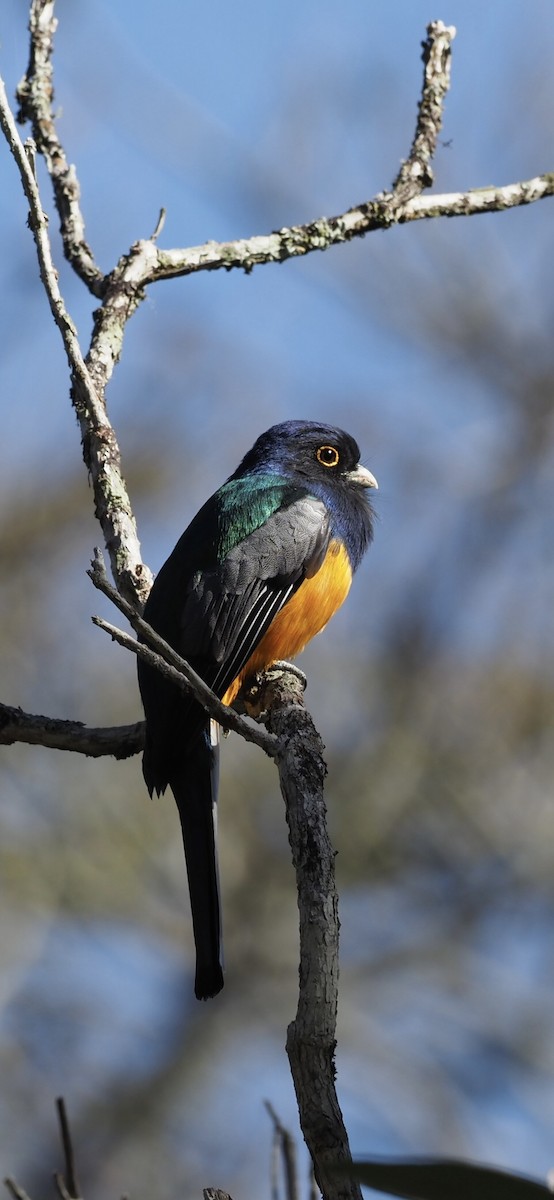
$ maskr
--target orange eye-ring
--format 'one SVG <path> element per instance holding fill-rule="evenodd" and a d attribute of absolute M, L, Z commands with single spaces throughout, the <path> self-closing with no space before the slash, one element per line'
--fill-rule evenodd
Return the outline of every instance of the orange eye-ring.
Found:
<path fill-rule="evenodd" d="M 339 451 L 333 446 L 329 445 L 325 445 L 318 448 L 316 452 L 316 458 L 321 465 L 331 468 L 337 466 L 339 459 Z"/>

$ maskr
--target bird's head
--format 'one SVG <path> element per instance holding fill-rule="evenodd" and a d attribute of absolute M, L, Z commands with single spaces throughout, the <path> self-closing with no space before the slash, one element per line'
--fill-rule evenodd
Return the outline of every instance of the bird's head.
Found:
<path fill-rule="evenodd" d="M 303 420 L 292 420 L 274 425 L 259 437 L 252 448 L 244 457 L 232 478 L 239 478 L 249 474 L 263 474 L 275 472 L 290 479 L 299 477 L 304 482 L 310 481 L 328 484 L 333 481 L 344 484 L 377 489 L 378 485 L 372 473 L 360 463 L 360 451 L 355 439 L 342 430 L 332 426 Z"/>

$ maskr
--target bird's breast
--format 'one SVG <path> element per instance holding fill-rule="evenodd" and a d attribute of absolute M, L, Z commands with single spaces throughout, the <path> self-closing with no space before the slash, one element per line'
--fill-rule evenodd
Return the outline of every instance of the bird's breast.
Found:
<path fill-rule="evenodd" d="M 332 540 L 325 558 L 319 570 L 312 576 L 305 579 L 291 598 L 278 613 L 243 669 L 228 689 L 223 699 L 224 703 L 231 704 L 237 695 L 243 682 L 248 676 L 266 668 L 279 659 L 293 658 L 302 651 L 309 641 L 322 630 L 347 597 L 352 581 L 352 570 L 348 554 L 342 541 Z"/>

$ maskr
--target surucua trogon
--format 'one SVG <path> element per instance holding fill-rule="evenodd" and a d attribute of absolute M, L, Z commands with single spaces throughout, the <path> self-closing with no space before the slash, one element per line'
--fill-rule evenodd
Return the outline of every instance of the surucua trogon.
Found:
<path fill-rule="evenodd" d="M 378 487 L 374 476 L 359 463 L 360 451 L 354 439 L 340 429 L 307 421 L 290 421 L 274 426 L 260 436 L 237 469 L 198 512 L 155 579 L 144 613 L 145 620 L 188 662 L 226 704 L 232 704 L 246 678 L 277 660 L 294 657 L 326 624 L 346 598 L 353 575 L 372 537 L 372 513 L 366 489 Z M 149 792 L 163 793 L 168 784 L 174 794 L 180 817 L 186 859 L 196 951 L 195 994 L 201 1000 L 217 994 L 223 986 L 218 875 L 215 835 L 218 751 L 211 721 L 197 701 L 164 679 L 160 673 L 138 659 L 139 684 L 146 716 L 146 739 L 142 770 Z"/>

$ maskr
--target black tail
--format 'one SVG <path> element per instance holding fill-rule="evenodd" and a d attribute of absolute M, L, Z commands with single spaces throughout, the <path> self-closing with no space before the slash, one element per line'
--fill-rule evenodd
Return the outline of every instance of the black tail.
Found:
<path fill-rule="evenodd" d="M 196 955 L 195 995 L 199 1000 L 215 996 L 223 987 L 220 905 L 216 839 L 217 831 L 217 782 L 219 751 L 216 738 L 211 743 L 209 725 L 194 742 L 178 774 L 172 773 L 169 783 L 177 804 L 181 824 L 187 869 Z"/>

